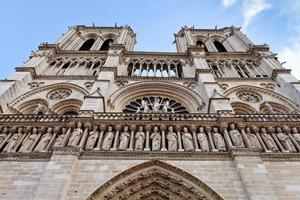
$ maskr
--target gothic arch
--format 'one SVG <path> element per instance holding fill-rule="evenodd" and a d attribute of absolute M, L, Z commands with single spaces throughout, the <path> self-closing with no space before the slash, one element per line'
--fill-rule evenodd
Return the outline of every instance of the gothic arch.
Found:
<path fill-rule="evenodd" d="M 251 106 L 247 104 L 238 102 L 235 102 L 231 104 L 233 109 L 236 115 L 237 114 L 252 114 L 256 113 L 256 110 Z"/>
<path fill-rule="evenodd" d="M 51 110 L 52 110 L 53 105 L 57 104 L 58 100 L 52 100 L 48 99 L 48 94 L 53 91 L 59 90 L 63 90 L 69 92 L 71 92 L 69 97 L 66 97 L 66 101 L 75 98 L 80 98 L 77 100 L 83 100 L 84 96 L 88 95 L 88 92 L 83 88 L 77 85 L 69 83 L 58 83 L 56 84 L 52 84 L 43 86 L 25 93 L 17 98 L 11 103 L 9 105 L 14 112 L 18 112 L 27 113 L 30 106 L 32 107 L 31 110 L 34 108 L 30 105 L 33 104 L 37 107 L 36 105 L 39 103 L 46 106 Z M 35 103 L 30 103 L 30 102 L 34 102 Z"/>
<path fill-rule="evenodd" d="M 219 200 L 223 199 L 207 185 L 192 175 L 178 168 L 166 163 L 157 160 L 153 160 L 141 164 L 131 168 L 114 177 L 97 189 L 97 190 L 85 200 L 120 199 L 126 200 L 127 199 L 164 199 L 181 200 L 196 199 Z"/>
<path fill-rule="evenodd" d="M 61 114 L 69 113 L 71 112 L 78 113 L 83 102 L 79 100 L 75 99 L 67 99 L 69 100 L 64 100 L 52 106 L 52 109 L 54 113 Z"/>
<path fill-rule="evenodd" d="M 35 100 L 30 100 L 23 103 L 19 106 L 18 106 L 16 110 L 20 113 L 25 114 L 32 114 L 34 111 L 38 106 L 40 104 L 46 107 L 48 107 L 48 102 L 46 100 L 42 99 L 33 99 Z"/>
<path fill-rule="evenodd" d="M 246 85 L 240 85 L 242 86 L 237 86 L 229 89 L 224 92 L 224 96 L 227 97 L 228 97 L 232 94 L 242 91 L 258 93 L 263 97 L 264 97 L 264 100 L 266 100 L 265 97 L 272 98 L 272 100 L 269 100 L 277 104 L 287 108 L 289 111 L 294 110 L 298 109 L 297 108 L 296 106 L 292 101 L 285 97 L 280 94 L 270 90 L 254 86 Z M 258 102 L 261 104 L 264 102 Z M 267 101 L 269 101 L 268 99 Z"/>
<path fill-rule="evenodd" d="M 146 96 L 163 96 L 168 98 L 173 99 L 179 103 L 180 103 L 186 108 L 189 113 L 194 113 L 204 111 L 205 104 L 200 95 L 195 92 L 188 89 L 181 85 L 160 81 L 154 82 L 140 82 L 128 85 L 118 90 L 111 94 L 111 95 L 108 99 L 108 106 L 109 104 L 108 111 L 122 112 L 122 111 L 126 105 L 130 104 L 130 102 L 134 101 L 139 98 Z"/>
<path fill-rule="evenodd" d="M 265 102 L 260 105 L 260 113 L 266 114 L 287 114 L 292 112 L 286 107 L 280 104 L 273 102 Z M 273 113 L 271 112 L 270 111 L 267 105 L 266 104 L 266 103 L 270 104 L 273 110 Z"/>

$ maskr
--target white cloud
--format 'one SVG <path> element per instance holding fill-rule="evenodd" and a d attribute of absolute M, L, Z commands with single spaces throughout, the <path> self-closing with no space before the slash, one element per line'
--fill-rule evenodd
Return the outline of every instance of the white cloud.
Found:
<path fill-rule="evenodd" d="M 243 8 L 242 10 L 243 14 L 244 22 L 243 28 L 246 29 L 248 29 L 247 28 L 255 16 L 256 16 L 260 13 L 267 9 L 271 8 L 271 4 L 270 4 L 265 0 L 245 0 L 243 4 Z"/>
<path fill-rule="evenodd" d="M 229 7 L 233 5 L 234 3 L 235 5 L 236 0 L 222 0 L 222 5 L 225 7 Z"/>
<path fill-rule="evenodd" d="M 285 47 L 279 52 L 278 56 L 280 61 L 282 62 L 286 62 L 286 65 L 283 66 L 290 69 L 292 69 L 292 74 L 296 76 L 299 80 L 300 78 L 300 41 L 297 41 L 295 44 L 289 47 Z"/>

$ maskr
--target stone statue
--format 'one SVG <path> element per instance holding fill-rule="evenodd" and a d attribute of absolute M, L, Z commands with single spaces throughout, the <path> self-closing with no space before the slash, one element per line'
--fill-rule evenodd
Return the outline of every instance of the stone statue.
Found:
<path fill-rule="evenodd" d="M 4 147 L 4 152 L 13 152 L 15 147 L 17 144 L 22 135 L 23 130 L 24 129 L 20 127 L 19 129 L 18 127 L 18 133 L 15 133 L 15 135 L 13 131 L 13 135 L 7 142 L 7 144 L 5 148 Z"/>
<path fill-rule="evenodd" d="M 171 110 L 169 103 L 169 102 L 167 99 L 165 102 L 164 100 L 163 106 L 163 110 L 161 110 L 165 113 L 167 113 L 170 108 Z"/>
<path fill-rule="evenodd" d="M 121 134 L 120 137 L 119 150 L 123 150 L 121 151 L 127 150 L 129 143 L 130 138 L 130 134 L 128 130 L 129 130 L 127 125 L 126 127 L 125 125 L 124 130 Z"/>
<path fill-rule="evenodd" d="M 222 136 L 218 131 L 218 128 L 217 127 L 213 127 L 213 139 L 217 149 L 220 151 L 226 151 L 226 147 L 225 142 Z"/>
<path fill-rule="evenodd" d="M 204 128 L 202 127 L 199 128 L 199 133 L 197 134 L 197 138 L 200 145 L 202 151 L 204 152 L 208 152 L 209 150 L 209 146 L 207 137 L 204 131 Z"/>
<path fill-rule="evenodd" d="M 186 152 L 187 151 L 192 151 L 194 149 L 193 144 L 193 139 L 191 134 L 189 133 L 187 128 L 185 126 L 183 129 L 182 138 L 183 146 Z"/>
<path fill-rule="evenodd" d="M 74 129 L 69 140 L 68 145 L 68 146 L 75 147 L 78 145 L 83 133 L 82 127 L 82 123 L 80 122 L 78 122 L 77 127 L 78 128 Z"/>
<path fill-rule="evenodd" d="M 57 138 L 54 145 L 55 147 L 59 147 L 63 145 L 64 139 L 67 132 L 67 129 L 66 128 L 62 128 L 62 132 Z"/>
<path fill-rule="evenodd" d="M 251 131 L 249 127 L 248 127 L 245 129 L 246 135 L 248 138 L 250 143 L 250 147 L 252 148 L 256 148 L 260 149 L 262 148 L 260 143 L 255 134 L 251 133 Z"/>
<path fill-rule="evenodd" d="M 177 151 L 178 147 L 177 146 L 177 138 L 178 138 L 176 133 L 173 131 L 173 127 L 171 126 L 169 126 L 168 129 L 167 137 L 168 143 L 168 151 Z"/>
<path fill-rule="evenodd" d="M 277 127 L 276 130 L 277 134 L 276 135 L 279 140 L 286 150 L 287 150 L 291 152 L 297 152 L 297 151 L 288 135 L 287 135 L 284 133 L 283 133 L 281 128 L 279 127 Z"/>
<path fill-rule="evenodd" d="M 157 126 L 155 126 L 153 132 L 150 137 L 152 141 L 152 151 L 158 151 L 160 150 L 161 142 L 161 135 L 159 131 Z"/>
<path fill-rule="evenodd" d="M 272 105 L 268 102 L 266 102 L 265 105 L 267 107 L 269 114 L 273 114 L 274 112 Z"/>
<path fill-rule="evenodd" d="M 142 100 L 141 103 L 141 105 L 142 103 L 141 108 L 143 108 L 143 112 L 145 113 L 149 112 L 149 108 L 148 101 L 146 100 Z"/>
<path fill-rule="evenodd" d="M 135 136 L 136 141 L 135 142 L 135 150 L 138 151 L 142 151 L 144 147 L 145 135 L 144 131 L 143 133 L 143 128 L 144 127 L 140 126 L 138 131 Z"/>
<path fill-rule="evenodd" d="M 297 128 L 295 127 L 293 127 L 292 130 L 292 134 L 294 138 L 298 143 L 299 145 L 300 143 L 300 135 Z"/>
<path fill-rule="evenodd" d="M 236 128 L 234 124 L 230 124 L 230 129 L 229 133 L 231 137 L 233 144 L 236 147 L 245 147 L 244 142 L 243 144 L 243 140 L 240 133 L 239 132 Z"/>
<path fill-rule="evenodd" d="M 0 135 L 0 146 L 4 140 L 5 140 L 8 135 L 8 128 L 6 127 L 4 127 Z"/>
<path fill-rule="evenodd" d="M 153 112 L 159 112 L 160 107 L 161 103 L 160 105 L 160 99 L 157 97 L 156 97 L 153 103 Z"/>
<path fill-rule="evenodd" d="M 104 150 L 110 150 L 110 148 L 111 148 L 114 137 L 114 134 L 112 126 L 110 126 L 109 125 L 108 130 L 105 135 L 104 138 L 102 146 L 103 151 Z"/>
<path fill-rule="evenodd" d="M 45 114 L 47 109 L 46 106 L 40 103 L 39 103 L 35 110 L 34 109 L 33 114 Z"/>
<path fill-rule="evenodd" d="M 265 128 L 261 128 L 261 134 L 262 138 L 266 145 L 268 149 L 273 151 L 277 151 L 279 150 L 276 144 L 271 136 L 271 135 L 268 134 Z"/>
<path fill-rule="evenodd" d="M 95 125 L 94 124 L 93 129 L 89 134 L 85 148 L 87 150 L 93 150 L 96 144 L 96 142 L 98 138 L 98 130 L 97 132 L 98 127 Z"/>
<path fill-rule="evenodd" d="M 29 132 L 29 134 L 25 140 L 23 142 L 19 151 L 22 152 L 28 152 L 32 146 L 34 142 L 38 136 L 38 135 L 37 131 L 38 132 L 37 128 L 33 128 L 31 135 Z"/>
<path fill-rule="evenodd" d="M 46 149 L 52 137 L 52 129 L 50 126 L 47 130 L 47 133 L 42 136 L 39 142 L 34 151 L 37 152 L 41 152 L 46 151 Z"/>

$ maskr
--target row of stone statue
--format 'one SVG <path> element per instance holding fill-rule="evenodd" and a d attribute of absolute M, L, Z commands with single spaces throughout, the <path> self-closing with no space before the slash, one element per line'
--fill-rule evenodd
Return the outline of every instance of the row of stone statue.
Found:
<path fill-rule="evenodd" d="M 262 150 L 266 152 L 300 152 L 300 134 L 296 127 L 290 128 L 286 126 L 282 128 L 278 127 L 275 129 L 271 127 L 265 128 L 251 127 L 241 128 L 237 129 L 235 124 L 230 124 L 229 129 L 225 128 L 211 127 L 199 127 L 193 126 L 189 127 L 171 126 L 120 126 L 110 126 L 102 125 L 99 127 L 95 125 L 91 129 L 91 124 L 87 122 L 84 126 L 80 121 L 75 128 L 67 128 L 51 127 L 47 128 L 43 127 L 38 128 L 34 127 L 23 127 L 13 128 L 4 127 L 0 128 L 0 150 L 3 152 L 21 152 L 25 153 L 32 152 L 45 152 L 50 151 L 52 147 L 76 147 L 81 149 L 90 151 L 95 150 L 110 151 L 185 151 L 201 151 L 206 152 L 213 151 L 226 151 L 230 148 L 250 148 Z"/>

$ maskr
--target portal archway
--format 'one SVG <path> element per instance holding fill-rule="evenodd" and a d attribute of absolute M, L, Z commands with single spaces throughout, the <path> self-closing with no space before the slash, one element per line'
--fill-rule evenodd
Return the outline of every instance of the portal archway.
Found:
<path fill-rule="evenodd" d="M 101 200 L 105 199 L 110 200 L 120 199 L 124 200 L 137 199 L 159 199 L 186 200 L 195 199 L 218 200 L 222 199 L 219 195 L 208 186 L 197 178 L 178 168 L 160 161 L 154 160 L 133 167 L 114 177 L 99 188 L 85 200 Z"/>

